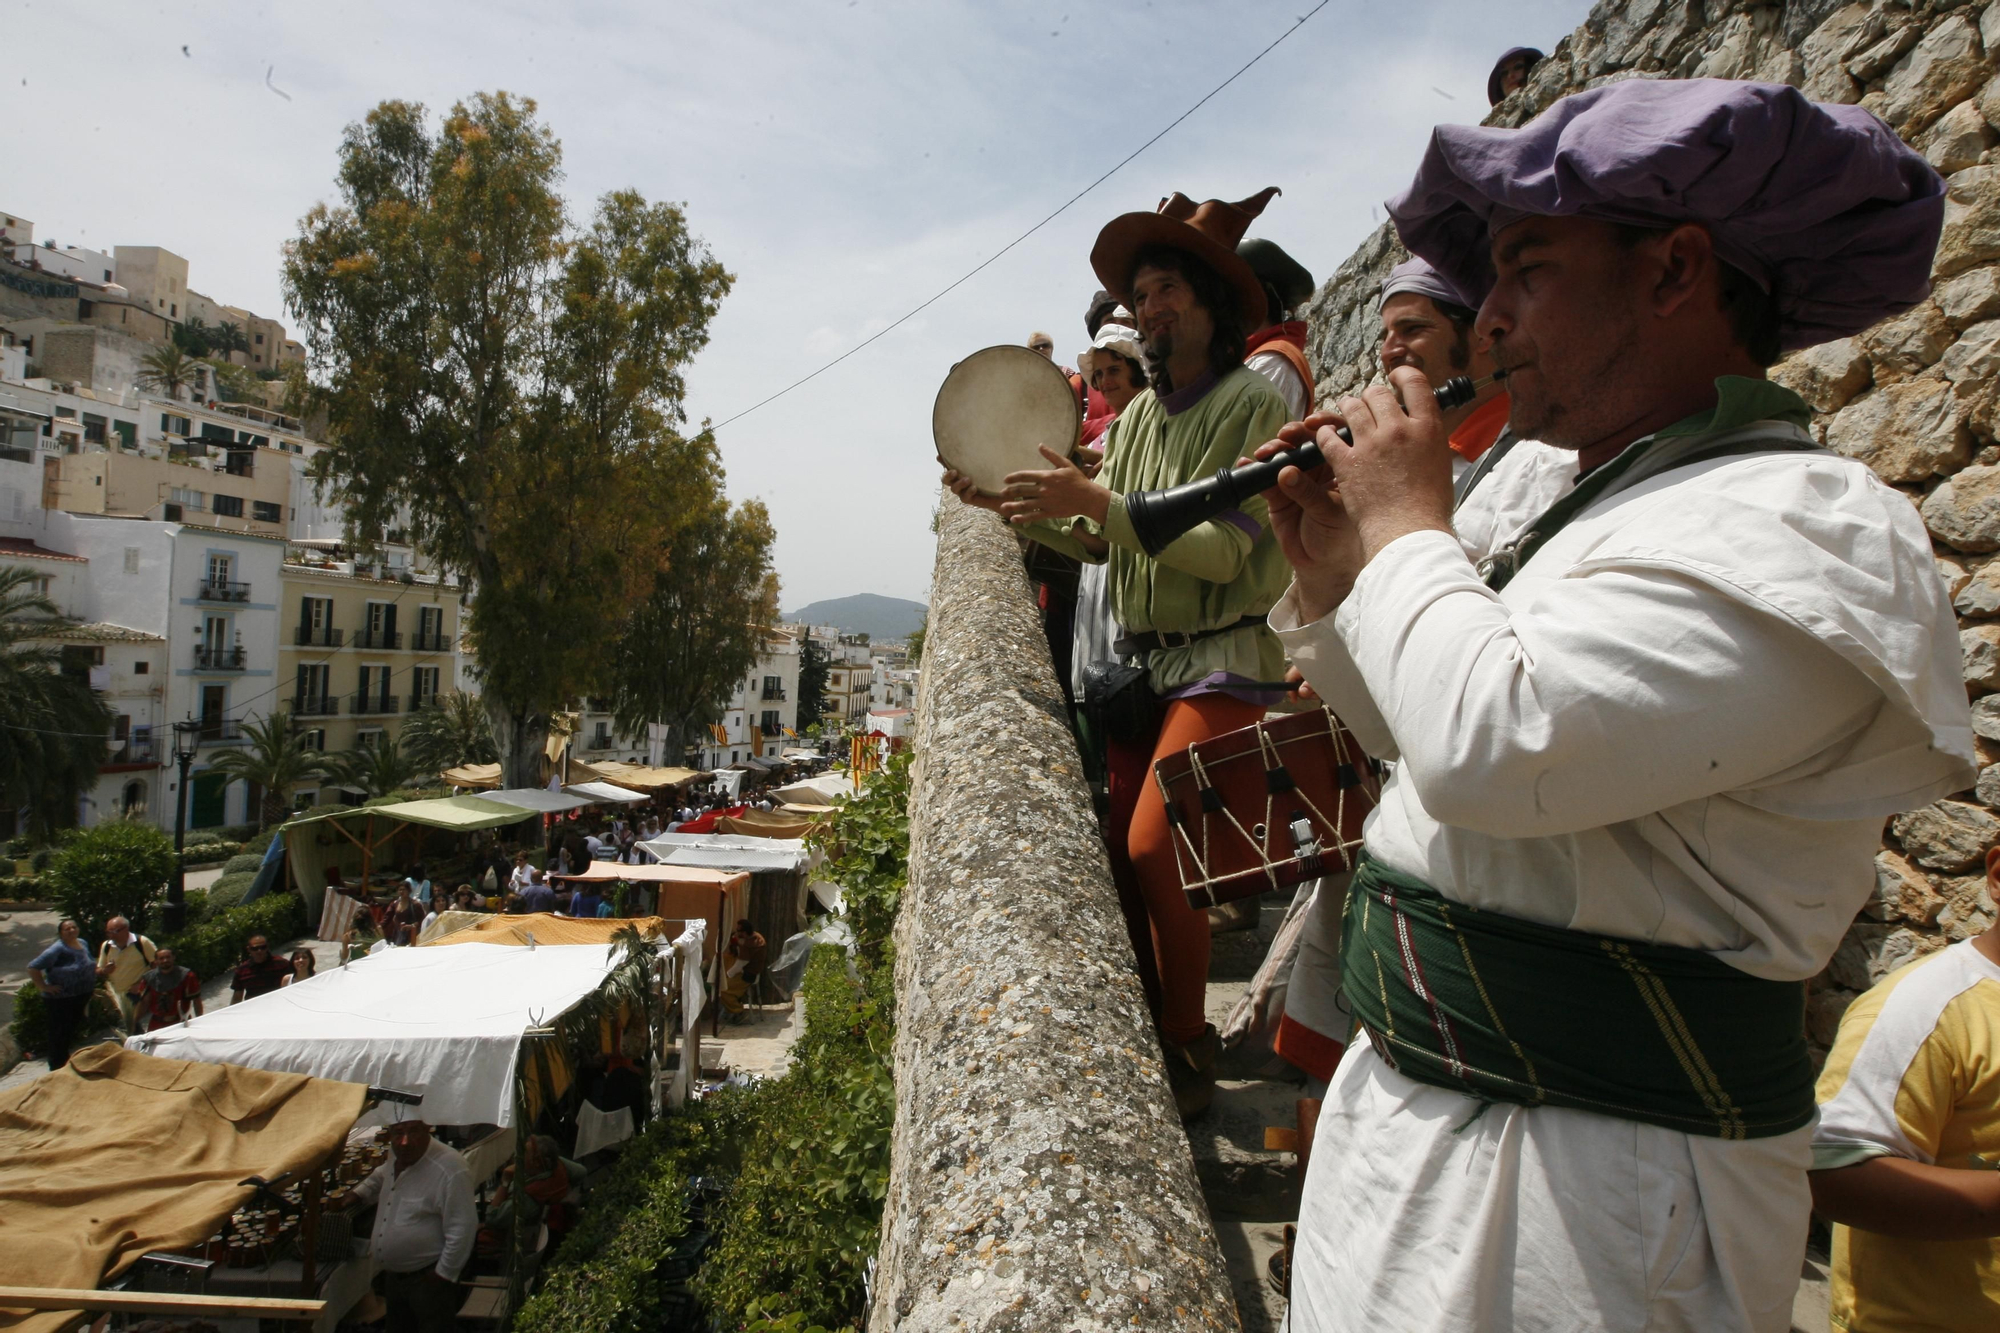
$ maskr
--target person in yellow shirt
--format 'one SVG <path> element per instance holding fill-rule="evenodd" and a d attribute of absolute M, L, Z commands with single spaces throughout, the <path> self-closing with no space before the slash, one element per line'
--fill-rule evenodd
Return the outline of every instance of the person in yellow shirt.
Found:
<path fill-rule="evenodd" d="M 1855 1001 L 1847 1011 L 1817 1086 L 1821 1117 L 1813 1139 L 1812 1191 L 1816 1210 L 1834 1222 L 1831 1321 L 1834 1329 L 1863 1333 L 1885 1330 L 1963 1333 L 2000 1328 L 2000 923 L 1983 933 L 1900 968 Z M 1989 892 L 2000 892 L 2000 846 L 1985 860 Z"/>
<path fill-rule="evenodd" d="M 132 930 L 129 920 L 121 914 L 108 919 L 105 925 L 106 936 L 98 952 L 96 965 L 97 975 L 118 1007 L 124 1026 L 128 1032 L 134 1030 L 135 1004 L 129 993 L 143 974 L 153 967 L 156 947 L 150 939 Z"/>

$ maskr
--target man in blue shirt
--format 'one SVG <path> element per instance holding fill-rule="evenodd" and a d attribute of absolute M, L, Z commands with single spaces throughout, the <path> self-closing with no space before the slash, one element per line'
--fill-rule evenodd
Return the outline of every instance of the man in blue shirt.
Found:
<path fill-rule="evenodd" d="M 58 939 L 36 956 L 29 965 L 30 975 L 43 996 L 48 1028 L 47 1068 L 53 1071 L 65 1066 L 78 1028 L 82 1025 L 90 997 L 98 981 L 98 971 L 81 939 L 77 922 L 64 918 L 59 924 Z"/>

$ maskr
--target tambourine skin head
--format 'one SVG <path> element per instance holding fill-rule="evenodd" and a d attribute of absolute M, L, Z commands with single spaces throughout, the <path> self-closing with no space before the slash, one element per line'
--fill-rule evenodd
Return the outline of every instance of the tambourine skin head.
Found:
<path fill-rule="evenodd" d="M 999 345 L 974 352 L 954 366 L 939 390 L 933 409 L 933 433 L 937 458 L 969 479 L 982 494 L 1002 495 L 1004 476 L 1020 470 L 1046 470 L 1050 465 L 1038 450 L 1041 444 L 1067 456 L 1078 439 L 1082 418 L 1081 403 L 1067 376 L 1047 358 L 1023 346 Z"/>

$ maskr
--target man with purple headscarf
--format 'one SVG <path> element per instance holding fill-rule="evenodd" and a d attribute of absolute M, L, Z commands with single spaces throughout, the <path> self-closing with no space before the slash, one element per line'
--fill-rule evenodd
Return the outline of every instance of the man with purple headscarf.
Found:
<path fill-rule="evenodd" d="M 1566 98 L 1521 130 L 1441 126 L 1392 216 L 1406 245 L 1479 305 L 1478 330 L 1509 377 L 1513 431 L 1573 455 L 1575 477 L 1546 508 L 1495 516 L 1498 549 L 1469 552 L 1452 531 L 1452 485 L 1437 407 L 1413 369 L 1285 433 L 1319 440 L 1332 474 L 1283 473 L 1270 512 L 1296 578 L 1270 619 L 1308 681 L 1372 754 L 1394 763 L 1348 892 L 1342 941 L 1345 994 L 1360 1028 L 1328 1087 L 1302 1205 L 1289 1320 L 1291 1331 L 1497 1329 L 1786 1330 L 1805 1247 L 1814 1080 L 1801 1023 L 1806 990 L 1870 893 L 1883 819 L 1970 785 L 1973 745 L 1954 621 L 1914 507 L 1862 465 L 1816 447 L 1805 402 L 1764 377 L 1781 352 L 1856 333 L 1924 298 L 1942 219 L 1943 182 L 1874 116 L 1855 106 L 1815 106 L 1791 88 L 1742 82 L 1630 80 Z"/>

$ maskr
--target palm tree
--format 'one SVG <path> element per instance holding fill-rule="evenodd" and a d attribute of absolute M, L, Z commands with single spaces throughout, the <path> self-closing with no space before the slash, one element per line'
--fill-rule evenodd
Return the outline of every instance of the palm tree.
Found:
<path fill-rule="evenodd" d="M 142 357 L 137 382 L 140 388 L 161 391 L 171 398 L 178 399 L 182 388 L 191 388 L 199 381 L 200 363 L 175 344 L 157 348 Z"/>
<path fill-rule="evenodd" d="M 9 808 L 28 807 L 31 824 L 41 834 L 74 821 L 78 798 L 95 784 L 100 766 L 107 756 L 113 716 L 84 679 L 62 674 L 59 651 L 32 642 L 47 632 L 59 609 L 41 592 L 40 574 L 21 566 L 0 566 L 0 803 Z"/>
<path fill-rule="evenodd" d="M 249 344 L 242 327 L 232 321 L 221 321 L 207 338 L 209 349 L 220 353 L 226 361 L 232 353 L 239 351 L 249 353 Z"/>
<path fill-rule="evenodd" d="M 266 823 L 283 818 L 290 805 L 292 790 L 302 783 L 325 777 L 329 767 L 320 752 L 307 746 L 304 735 L 293 726 L 290 712 L 281 709 L 244 725 L 245 746 L 222 751 L 211 763 L 212 771 L 255 784 L 262 792 L 258 823 L 260 831 Z"/>
<path fill-rule="evenodd" d="M 478 697 L 456 691 L 439 695 L 409 716 L 399 735 L 403 754 L 415 770 L 426 775 L 467 764 L 493 762 L 498 756 L 487 712 Z"/>
<path fill-rule="evenodd" d="M 362 746 L 330 756 L 325 761 L 331 775 L 343 788 L 360 791 L 370 798 L 381 797 L 408 785 L 418 772 L 398 747 L 396 739 L 386 735 L 373 746 Z"/>

